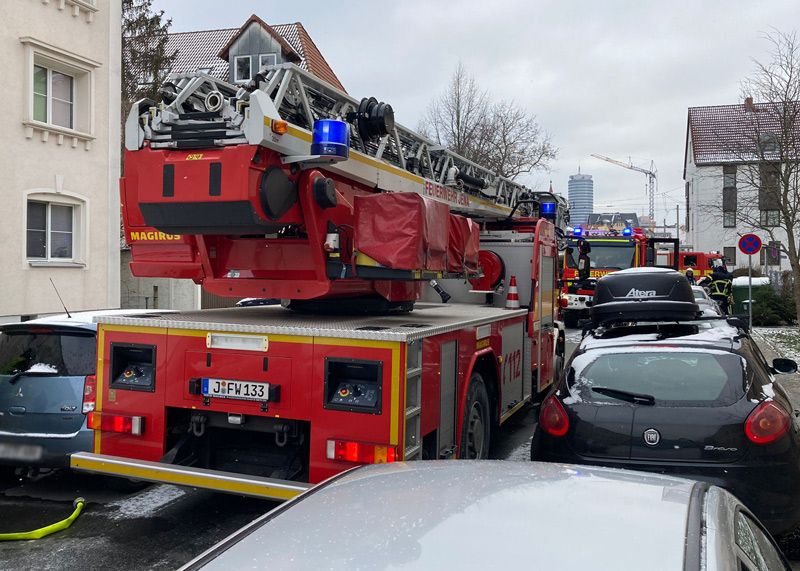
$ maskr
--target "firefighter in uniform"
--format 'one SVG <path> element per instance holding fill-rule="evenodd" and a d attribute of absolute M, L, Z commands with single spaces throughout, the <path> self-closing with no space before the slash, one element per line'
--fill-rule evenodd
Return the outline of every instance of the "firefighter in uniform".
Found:
<path fill-rule="evenodd" d="M 693 274 L 693 270 L 690 268 L 688 268 L 685 273 L 686 278 L 690 285 L 696 285 L 696 282 Z"/>
<path fill-rule="evenodd" d="M 727 316 L 729 308 L 729 298 L 731 294 L 732 282 L 732 273 L 728 272 L 724 265 L 719 265 L 714 268 L 711 277 L 711 283 L 709 287 L 709 293 L 711 298 L 718 303 L 723 314 Z"/>

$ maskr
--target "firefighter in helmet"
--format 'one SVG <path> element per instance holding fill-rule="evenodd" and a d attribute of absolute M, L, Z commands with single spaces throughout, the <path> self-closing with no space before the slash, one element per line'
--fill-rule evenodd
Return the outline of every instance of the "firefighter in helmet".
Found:
<path fill-rule="evenodd" d="M 690 285 L 696 285 L 696 282 L 694 276 L 692 268 L 688 268 L 685 273 L 686 278 Z"/>
<path fill-rule="evenodd" d="M 715 266 L 711 276 L 711 283 L 709 287 L 709 295 L 720 307 L 723 314 L 727 315 L 729 311 L 729 300 L 731 293 L 733 275 L 727 269 L 724 264 L 721 262 Z"/>

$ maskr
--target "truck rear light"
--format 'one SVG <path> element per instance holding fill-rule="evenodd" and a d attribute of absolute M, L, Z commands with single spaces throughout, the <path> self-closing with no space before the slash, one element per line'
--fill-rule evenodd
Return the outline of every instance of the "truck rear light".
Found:
<path fill-rule="evenodd" d="M 565 410 L 555 394 L 553 394 L 546 398 L 542 405 L 539 416 L 539 423 L 541 428 L 551 436 L 562 437 L 567 434 L 569 427 L 569 419 Z"/>
<path fill-rule="evenodd" d="M 559 297 L 558 303 L 560 308 L 564 309 L 568 307 L 569 303 L 569 302 L 568 298 L 564 297 Z"/>
<path fill-rule="evenodd" d="M 784 409 L 773 401 L 764 401 L 755 408 L 748 417 L 744 426 L 746 435 L 751 442 L 758 445 L 765 445 L 774 442 L 788 432 L 791 422 L 789 415 Z"/>
<path fill-rule="evenodd" d="M 397 452 L 396 447 L 391 446 L 367 443 L 353 441 L 333 440 L 327 440 L 327 459 L 336 460 L 358 463 L 377 464 L 395 462 L 397 459 Z"/>
<path fill-rule="evenodd" d="M 82 409 L 82 414 L 88 414 L 95 410 L 96 400 L 96 375 L 89 375 L 85 377 L 83 394 Z"/>
<path fill-rule="evenodd" d="M 142 435 L 144 427 L 144 418 L 140 416 L 129 416 L 114 414 L 94 412 L 90 412 L 87 417 L 87 427 L 94 430 L 99 430 L 108 432 L 127 433 L 135 435 Z"/>

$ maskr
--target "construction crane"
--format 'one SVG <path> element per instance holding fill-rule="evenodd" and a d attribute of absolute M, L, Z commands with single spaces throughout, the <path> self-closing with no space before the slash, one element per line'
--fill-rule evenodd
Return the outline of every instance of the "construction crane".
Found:
<path fill-rule="evenodd" d="M 619 166 L 631 170 L 645 174 L 648 179 L 649 209 L 649 229 L 652 234 L 655 224 L 655 214 L 654 210 L 655 192 L 657 181 L 657 171 L 654 162 L 651 160 L 649 169 L 644 168 L 634 165 L 630 157 L 627 163 L 603 155 L 595 154 L 591 154 L 591 156 Z"/>

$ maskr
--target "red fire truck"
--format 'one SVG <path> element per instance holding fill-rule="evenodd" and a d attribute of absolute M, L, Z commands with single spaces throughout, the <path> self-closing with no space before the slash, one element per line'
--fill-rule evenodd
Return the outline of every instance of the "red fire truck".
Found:
<path fill-rule="evenodd" d="M 678 251 L 678 241 L 670 238 L 656 238 L 646 235 L 642 229 L 627 227 L 619 230 L 613 229 L 585 228 L 578 226 L 568 230 L 567 246 L 561 264 L 561 294 L 559 301 L 562 319 L 567 327 L 575 327 L 580 319 L 588 317 L 594 294 L 594 284 L 597 278 L 612 272 L 633 267 L 658 266 L 675 268 L 674 260 Z M 579 242 L 587 243 L 591 249 L 588 258 L 590 264 L 588 279 L 579 279 Z M 657 249 L 661 245 L 667 245 L 670 249 Z"/>
<path fill-rule="evenodd" d="M 724 256 L 718 252 L 712 252 L 708 253 L 691 251 L 681 251 L 678 255 L 678 269 L 684 273 L 689 269 L 691 269 L 696 280 L 709 276 L 713 273 L 715 260 L 724 261 Z M 674 255 L 670 253 L 669 261 L 672 263 Z"/>
<path fill-rule="evenodd" d="M 330 476 L 358 464 L 434 458 L 485 458 L 495 430 L 550 385 L 563 359 L 563 330 L 554 318 L 557 289 L 557 227 L 564 210 L 553 195 L 531 191 L 457 155 L 394 122 L 392 107 L 373 98 L 356 100 L 291 64 L 264 67 L 251 83 L 241 89 L 199 73 L 175 76 L 162 90 L 163 104 L 144 101 L 134 106 L 126 125 L 125 177 L 121 184 L 124 223 L 135 275 L 190 279 L 220 296 L 282 298 L 282 305 L 194 311 L 98 320 L 98 375 L 87 383 L 84 407 L 95 434 L 94 452 L 73 454 L 73 469 L 141 480 L 169 482 L 283 500 Z M 506 309 L 506 293 L 520 301 Z"/>

